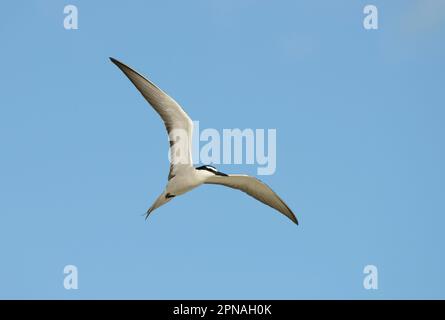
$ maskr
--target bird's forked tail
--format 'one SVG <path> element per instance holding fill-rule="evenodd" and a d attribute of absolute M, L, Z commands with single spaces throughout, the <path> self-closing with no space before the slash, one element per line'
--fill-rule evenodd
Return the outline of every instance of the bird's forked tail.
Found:
<path fill-rule="evenodd" d="M 156 200 L 152 205 L 147 211 L 145 215 L 145 219 L 147 219 L 151 212 L 168 202 L 173 198 L 168 196 L 165 191 L 156 199 Z"/>

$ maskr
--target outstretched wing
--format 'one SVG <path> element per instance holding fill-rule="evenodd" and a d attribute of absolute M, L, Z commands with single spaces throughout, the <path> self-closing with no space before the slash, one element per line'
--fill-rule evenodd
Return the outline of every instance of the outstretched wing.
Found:
<path fill-rule="evenodd" d="M 216 175 L 209 178 L 205 183 L 210 184 L 217 184 L 240 190 L 244 192 L 263 203 L 277 210 L 289 218 L 295 223 L 298 224 L 297 219 L 292 211 L 278 195 L 267 185 L 258 179 L 257 178 L 245 175 L 232 175 L 224 176 Z"/>
<path fill-rule="evenodd" d="M 191 144 L 193 127 L 193 122 L 177 102 L 159 88 L 156 85 L 128 66 L 113 58 L 109 59 L 124 73 L 140 92 L 143 96 L 161 117 L 166 127 L 170 142 L 170 170 L 168 179 L 171 179 L 175 174 L 176 169 L 180 166 L 192 166 L 193 164 L 191 152 L 192 148 Z"/>

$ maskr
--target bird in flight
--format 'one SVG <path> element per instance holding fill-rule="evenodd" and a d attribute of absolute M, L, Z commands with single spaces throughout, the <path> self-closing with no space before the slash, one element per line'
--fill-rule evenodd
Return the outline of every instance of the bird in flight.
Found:
<path fill-rule="evenodd" d="M 175 197 L 183 194 L 203 184 L 212 184 L 221 185 L 242 191 L 263 203 L 275 209 L 297 224 L 297 219 L 291 210 L 286 204 L 271 188 L 257 178 L 251 176 L 238 174 L 226 174 L 218 171 L 215 167 L 208 165 L 194 167 L 192 159 L 192 140 L 193 122 L 177 102 L 149 80 L 122 62 L 110 57 L 111 61 L 126 75 L 142 95 L 161 117 L 167 130 L 170 143 L 170 169 L 166 188 L 149 209 L 146 213 L 146 218 L 156 209 L 170 201 Z"/>

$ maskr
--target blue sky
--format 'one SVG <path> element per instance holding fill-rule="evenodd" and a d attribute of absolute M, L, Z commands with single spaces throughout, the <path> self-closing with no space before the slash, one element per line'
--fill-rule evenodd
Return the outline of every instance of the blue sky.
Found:
<path fill-rule="evenodd" d="M 100 1 L 15 1 L 2 4 L 0 15 L 1 62 L 0 83 L 0 298 L 121 298 L 125 299 L 228 298 L 275 299 L 326 298 L 374 299 L 379 298 L 445 298 L 444 256 L 445 192 L 444 144 L 445 8 L 442 1 L 262 1 L 258 0 L 194 1 L 132 1 L 126 5 Z M 202 128 L 275 128 L 277 132 L 277 169 L 274 175 L 260 177 L 282 196 L 301 221 L 298 227 L 271 209 L 235 190 L 205 185 L 155 211 L 146 222 L 142 215 L 164 188 L 168 171 L 167 140 L 161 121 L 116 67 L 107 60 L 110 55 L 133 66 L 172 95 Z M 63 5 L 72 3 L 79 8 L 79 30 L 63 29 Z M 370 31 L 362 27 L 364 5 L 373 4 L 379 8 L 379 29 Z M 379 290 L 363 289 L 363 267 L 371 263 L 379 268 Z M 79 273 L 79 290 L 65 290 L 63 268 L 70 263 L 77 266 Z M 256 165 L 225 165 L 219 167 L 226 172 L 256 174 Z"/>

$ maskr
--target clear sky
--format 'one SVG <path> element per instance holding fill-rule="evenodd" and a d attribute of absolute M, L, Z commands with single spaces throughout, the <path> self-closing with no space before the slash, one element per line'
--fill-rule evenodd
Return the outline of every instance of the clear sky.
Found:
<path fill-rule="evenodd" d="M 38 1 L 5 1 L 0 12 L 0 298 L 149 298 L 245 298 L 260 299 L 335 298 L 369 299 L 382 298 L 445 298 L 445 165 L 445 97 L 445 2 L 404 0 L 384 1 L 264 1 L 256 0 L 126 1 L 125 5 L 107 1 Z M 273 128 L 277 130 L 277 167 L 274 175 L 260 177 L 277 191 L 299 217 L 300 225 L 296 226 L 280 214 L 237 191 L 216 186 L 204 186 L 174 200 L 154 212 L 146 222 L 142 215 L 165 187 L 168 170 L 166 135 L 161 121 L 121 72 L 107 59 L 110 55 L 123 61 L 149 77 L 178 101 L 194 120 L 200 121 L 201 128 Z M 63 24 L 65 3 L 79 7 L 79 30 L 65 30 Z M 379 11 L 378 30 L 363 29 L 364 5 L 375 4 Z M 374 264 L 378 269 L 378 290 L 363 289 L 363 267 Z M 65 290 L 63 266 L 71 264 L 78 267 L 78 290 Z M 256 174 L 257 165 L 220 165 L 224 172 Z"/>

